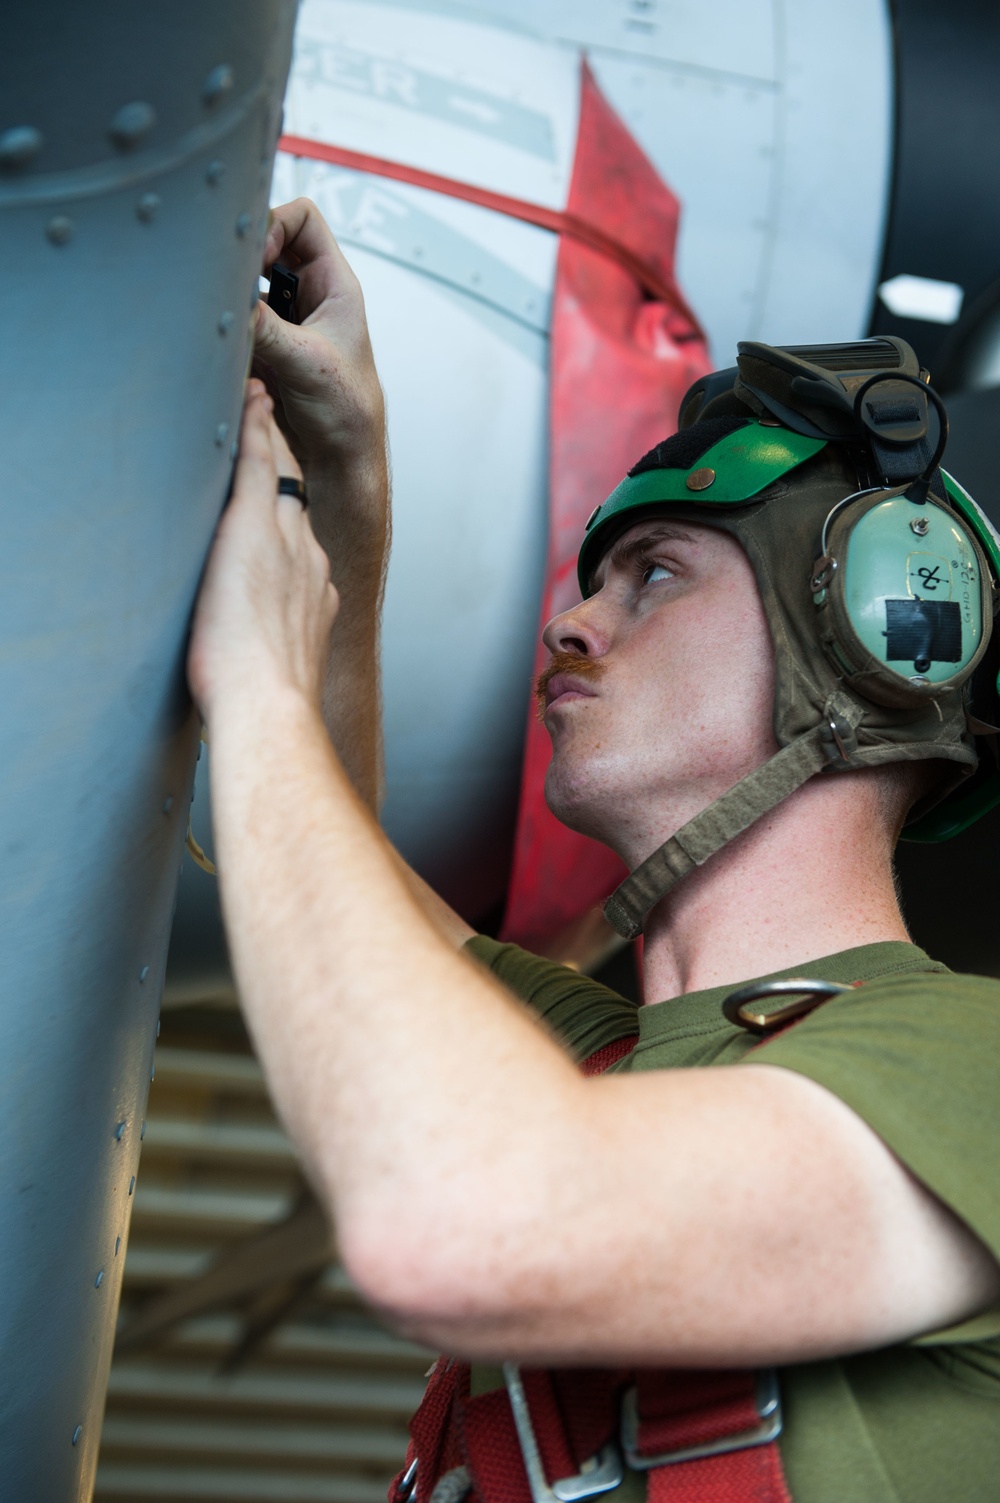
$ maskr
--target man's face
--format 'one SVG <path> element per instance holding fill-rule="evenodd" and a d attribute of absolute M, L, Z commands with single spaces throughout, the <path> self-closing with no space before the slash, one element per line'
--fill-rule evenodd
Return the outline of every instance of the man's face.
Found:
<path fill-rule="evenodd" d="M 771 728 L 775 653 L 751 565 L 741 546 L 725 532 L 663 516 L 638 522 L 618 539 L 598 566 L 591 598 L 551 621 L 542 636 L 554 659 L 539 681 L 554 752 L 546 783 L 546 797 L 554 813 L 572 827 L 606 842 L 631 863 L 642 857 L 777 749 Z"/>

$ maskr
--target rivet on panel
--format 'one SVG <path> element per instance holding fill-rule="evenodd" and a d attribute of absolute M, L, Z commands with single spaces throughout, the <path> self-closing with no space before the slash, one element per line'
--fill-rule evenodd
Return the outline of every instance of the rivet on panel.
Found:
<path fill-rule="evenodd" d="M 157 1040 L 160 1036 L 161 1028 L 161 1020 L 159 1017 L 157 1021 L 156 1034 Z"/>
<path fill-rule="evenodd" d="M 98 1271 L 95 1280 L 95 1287 L 100 1288 L 104 1280 L 104 1270 L 102 1269 Z"/>
<path fill-rule="evenodd" d="M 223 422 L 218 424 L 215 431 L 215 445 L 221 447 L 225 444 L 228 434 L 229 428 L 227 423 Z"/>
<path fill-rule="evenodd" d="M 164 802 L 162 808 L 163 815 L 169 815 L 173 806 L 173 797 L 168 795 Z"/>
<path fill-rule="evenodd" d="M 124 1120 L 117 1123 L 114 1135 L 116 1141 L 121 1141 L 127 1125 Z"/>
<path fill-rule="evenodd" d="M 119 1254 L 121 1243 L 121 1237 L 119 1234 L 116 1238 L 114 1254 L 116 1258 Z"/>
<path fill-rule="evenodd" d="M 150 1078 L 150 1084 L 155 1080 L 155 1064 L 151 1067 Z"/>
<path fill-rule="evenodd" d="M 144 983 L 148 976 L 150 967 L 148 965 L 144 965 L 139 972 L 139 982 Z"/>
<path fill-rule="evenodd" d="M 144 1139 L 146 1130 L 146 1123 L 145 1119 L 141 1122 L 140 1138 L 141 1142 Z"/>
<path fill-rule="evenodd" d="M 49 220 L 45 228 L 46 238 L 54 245 L 65 245 L 72 237 L 74 229 L 72 220 L 65 216 L 59 215 Z"/>
<path fill-rule="evenodd" d="M 150 104 L 142 101 L 133 101 L 121 107 L 113 117 L 109 127 L 109 135 L 113 143 L 121 149 L 126 150 L 133 148 L 156 124 L 156 112 Z"/>
<path fill-rule="evenodd" d="M 219 334 L 223 335 L 227 334 L 234 321 L 234 314 L 230 311 L 226 310 L 219 317 L 217 326 Z"/>
<path fill-rule="evenodd" d="M 243 238 L 249 233 L 252 227 L 252 221 L 251 217 L 248 213 L 244 212 L 238 216 L 235 226 L 235 232 L 238 237 Z"/>
<path fill-rule="evenodd" d="M 128 1195 L 131 1197 L 134 1191 L 136 1180 L 135 1176 L 133 1175 L 130 1180 L 128 1191 Z"/>
<path fill-rule="evenodd" d="M 24 166 L 40 152 L 44 143 L 43 135 L 37 128 L 28 126 L 19 126 L 10 128 L 0 133 L 0 168 L 15 169 Z"/>
<path fill-rule="evenodd" d="M 72 1445 L 75 1447 L 78 1443 L 82 1435 L 83 1425 L 78 1425 L 75 1429 L 72 1435 Z"/>
<path fill-rule="evenodd" d="M 142 223 L 151 223 L 155 218 L 161 206 L 161 199 L 156 193 L 148 193 L 141 196 L 136 205 L 136 216 Z"/>
<path fill-rule="evenodd" d="M 693 470 L 687 477 L 685 483 L 688 489 L 694 491 L 701 491 L 710 487 L 716 479 L 716 471 L 708 466 Z"/>
<path fill-rule="evenodd" d="M 212 69 L 207 75 L 202 88 L 202 99 L 207 108 L 214 106 L 232 90 L 234 82 L 233 72 L 230 66 L 226 64 L 220 64 Z"/>
<path fill-rule="evenodd" d="M 208 166 L 206 170 L 206 182 L 211 186 L 216 186 L 222 179 L 225 173 L 226 167 L 225 163 L 220 159 L 214 159 Z"/>

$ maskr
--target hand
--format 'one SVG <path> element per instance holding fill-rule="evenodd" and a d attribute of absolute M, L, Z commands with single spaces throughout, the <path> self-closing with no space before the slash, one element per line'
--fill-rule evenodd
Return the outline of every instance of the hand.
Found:
<path fill-rule="evenodd" d="M 277 420 L 308 475 L 317 465 L 327 472 L 331 466 L 349 474 L 354 465 L 370 463 L 377 456 L 384 461 L 384 403 L 369 339 L 362 293 L 356 277 L 315 205 L 303 198 L 273 210 L 262 257 L 265 276 L 277 259 L 298 275 L 298 325 L 281 320 L 261 299 L 256 316 L 254 373 L 262 378 L 275 401 Z"/>
<path fill-rule="evenodd" d="M 319 708 L 332 628 L 339 602 L 330 580 L 328 559 L 313 534 L 308 517 L 297 498 L 277 495 L 278 475 L 302 476 L 298 464 L 273 419 L 273 403 L 260 380 L 248 382 L 232 497 L 219 525 L 197 602 L 188 657 L 188 682 L 208 729 L 221 703 L 239 702 L 257 707 L 292 692 Z"/>

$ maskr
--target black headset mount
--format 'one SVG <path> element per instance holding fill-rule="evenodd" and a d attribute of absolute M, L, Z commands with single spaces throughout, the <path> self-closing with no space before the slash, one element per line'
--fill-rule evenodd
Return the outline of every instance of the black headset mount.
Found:
<path fill-rule="evenodd" d="M 943 401 L 929 385 L 929 373 L 921 368 L 910 345 L 895 336 L 848 343 L 781 347 L 746 340 L 738 344 L 738 366 L 707 375 L 688 391 L 680 416 L 679 428 L 710 417 L 752 412 L 765 422 L 771 420 L 805 436 L 851 446 L 873 484 L 908 485 L 907 498 L 922 504 L 947 443 L 948 423 Z M 938 440 L 931 448 L 929 405 L 935 408 Z"/>

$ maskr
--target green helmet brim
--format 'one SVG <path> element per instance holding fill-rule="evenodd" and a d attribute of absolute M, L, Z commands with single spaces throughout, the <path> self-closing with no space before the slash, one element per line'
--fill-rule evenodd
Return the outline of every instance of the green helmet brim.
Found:
<path fill-rule="evenodd" d="M 827 441 L 798 434 L 790 430 L 752 421 L 716 442 L 688 469 L 653 469 L 625 478 L 590 518 L 578 559 L 578 578 L 584 599 L 590 594 L 590 579 L 613 537 L 650 510 L 672 503 L 712 506 L 744 504 L 824 448 Z"/>

